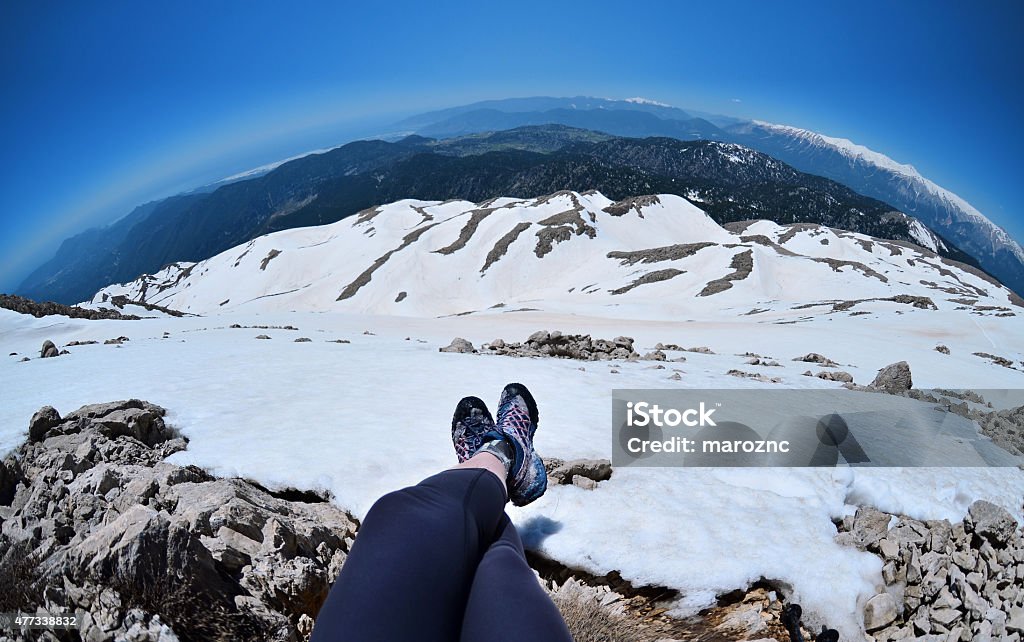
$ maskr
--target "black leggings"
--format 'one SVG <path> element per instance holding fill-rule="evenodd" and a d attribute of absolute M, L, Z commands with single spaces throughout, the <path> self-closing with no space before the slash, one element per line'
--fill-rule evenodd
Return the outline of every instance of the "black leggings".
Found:
<path fill-rule="evenodd" d="M 432 476 L 417 485 L 390 493 L 377 500 L 364 520 L 351 551 L 315 623 L 311 642 L 351 641 L 356 642 L 437 642 L 572 641 L 570 634 L 560 614 L 527 564 L 521 539 L 503 508 L 507 499 L 503 485 L 493 473 L 482 469 L 454 469 Z"/>

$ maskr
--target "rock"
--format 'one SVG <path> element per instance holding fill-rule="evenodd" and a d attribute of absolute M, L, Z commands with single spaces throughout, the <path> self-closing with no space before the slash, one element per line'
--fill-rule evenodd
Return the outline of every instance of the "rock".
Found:
<path fill-rule="evenodd" d="M 264 340 L 268 340 L 272 338 L 268 335 L 264 334 L 260 334 L 255 337 L 255 339 Z"/>
<path fill-rule="evenodd" d="M 52 428 L 60 424 L 62 420 L 57 410 L 50 406 L 44 406 L 33 415 L 29 423 L 29 442 L 38 442 L 43 440 L 47 432 Z"/>
<path fill-rule="evenodd" d="M 313 493 L 287 491 L 277 494 L 240 479 L 217 479 L 198 468 L 175 466 L 163 459 L 187 446 L 185 440 L 163 422 L 164 409 L 139 399 L 84 406 L 61 419 L 53 408 L 42 408 L 33 418 L 30 433 L 36 436 L 0 461 L 0 521 L 5 539 L 0 547 L 0 564 L 9 550 L 34 549 L 38 568 L 46 568 L 51 580 L 45 589 L 46 610 L 75 610 L 81 618 L 83 640 L 146 640 L 199 639 L 298 639 L 297 623 L 306 622 L 307 632 L 346 556 L 357 526 L 352 518 Z M 142 594 L 150 595 L 140 603 L 153 605 L 160 615 L 137 608 Z M 203 623 L 192 617 L 201 604 L 205 614 Z M 175 632 L 163 623 L 174 622 Z"/>
<path fill-rule="evenodd" d="M 448 346 L 439 348 L 439 352 L 460 353 L 476 353 L 477 351 L 471 342 L 459 337 L 455 337 Z"/>
<path fill-rule="evenodd" d="M 885 538 L 880 540 L 879 545 L 879 549 L 885 559 L 894 559 L 899 555 L 900 549 L 899 544 L 896 540 Z"/>
<path fill-rule="evenodd" d="M 644 360 L 648 360 L 663 361 L 667 360 L 667 355 L 663 351 L 659 350 L 654 350 L 656 351 L 646 353 L 641 359 Z"/>
<path fill-rule="evenodd" d="M 55 357 L 59 355 L 59 353 L 56 347 L 52 341 L 46 340 L 42 345 L 40 353 L 40 358 L 48 358 Z"/>
<path fill-rule="evenodd" d="M 612 472 L 611 462 L 606 459 L 593 460 L 589 459 L 580 459 L 565 461 L 553 458 L 544 460 L 549 482 L 558 485 L 572 484 L 575 477 L 580 477 L 597 482 L 605 481 L 611 478 Z"/>
<path fill-rule="evenodd" d="M 676 372 L 669 376 L 668 379 L 678 381 L 682 380 L 682 377 L 680 373 Z"/>
<path fill-rule="evenodd" d="M 943 354 L 949 355 L 950 354 L 950 350 L 947 346 L 940 344 L 935 347 L 935 350 Z"/>
<path fill-rule="evenodd" d="M 905 361 L 901 361 L 882 368 L 878 373 L 870 386 L 874 388 L 882 390 L 891 394 L 899 394 L 907 391 L 912 388 L 912 378 L 909 364 Z"/>
<path fill-rule="evenodd" d="M 573 485 L 586 490 L 592 490 L 597 487 L 597 483 L 595 480 L 579 475 L 574 475 L 572 478 L 572 485 Z"/>
<path fill-rule="evenodd" d="M 812 363 L 817 363 L 824 366 L 830 367 L 838 365 L 836 362 L 818 353 L 811 352 L 801 357 L 794 358 L 793 361 L 796 361 Z"/>
<path fill-rule="evenodd" d="M 942 607 L 944 608 L 934 608 L 930 610 L 929 617 L 933 624 L 937 623 L 948 628 L 954 622 L 962 617 L 962 614 L 956 609 Z"/>
<path fill-rule="evenodd" d="M 971 504 L 968 511 L 968 516 L 976 534 L 987 539 L 994 545 L 1003 546 L 1010 540 L 1017 531 L 1017 522 L 1009 512 L 1001 507 L 984 500 L 978 500 Z"/>
<path fill-rule="evenodd" d="M 864 613 L 864 627 L 866 631 L 871 632 L 882 628 L 895 621 L 897 614 L 897 607 L 894 599 L 889 593 L 880 593 L 869 599 L 865 606 Z"/>
<path fill-rule="evenodd" d="M 299 337 L 294 340 L 294 342 L 311 342 L 311 339 L 307 337 Z"/>
<path fill-rule="evenodd" d="M 845 383 L 852 383 L 853 379 L 852 375 L 844 371 L 819 371 L 815 376 L 824 380 L 835 381 Z"/>
<path fill-rule="evenodd" d="M 1020 606 L 1017 606 L 1010 609 L 1009 610 L 1005 626 L 1008 631 L 1020 634 L 1024 634 L 1024 607 Z"/>

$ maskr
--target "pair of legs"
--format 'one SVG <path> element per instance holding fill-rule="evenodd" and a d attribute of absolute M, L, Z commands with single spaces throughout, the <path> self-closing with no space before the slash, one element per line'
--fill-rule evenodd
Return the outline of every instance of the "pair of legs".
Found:
<path fill-rule="evenodd" d="M 489 452 L 477 452 L 455 468 L 437 474 L 416 485 L 384 495 L 369 511 L 339 576 L 317 618 L 312 638 L 313 642 L 349 641 L 358 642 L 436 641 L 440 642 L 569 641 L 573 640 L 559 612 L 527 564 L 519 535 L 503 509 L 510 496 L 506 488 L 507 466 Z"/>

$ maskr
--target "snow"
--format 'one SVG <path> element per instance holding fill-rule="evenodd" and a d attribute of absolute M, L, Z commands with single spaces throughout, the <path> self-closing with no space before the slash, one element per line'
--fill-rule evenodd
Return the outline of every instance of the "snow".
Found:
<path fill-rule="evenodd" d="M 781 125 L 755 120 L 755 125 L 806 140 L 813 145 L 830 147 L 839 151 L 849 158 L 861 161 L 895 173 L 909 180 L 915 188 L 926 192 L 948 203 L 961 212 L 965 218 L 989 230 L 999 244 L 1005 246 L 1024 263 L 1024 248 L 1018 243 L 1001 227 L 997 225 L 964 199 L 921 175 L 916 168 L 908 164 L 902 164 L 881 153 L 847 139 L 827 136 L 808 130 L 786 125 Z"/>
<path fill-rule="evenodd" d="M 972 355 L 979 350 L 1024 360 L 1023 318 L 971 313 L 921 281 L 943 288 L 973 288 L 980 303 L 1009 306 L 1005 290 L 904 247 L 900 255 L 867 237 L 815 227 L 799 231 L 761 220 L 737 235 L 724 230 L 686 199 L 661 195 L 660 202 L 616 217 L 603 211 L 611 202 L 599 194 L 564 194 L 545 200 L 501 199 L 462 248 L 446 255 L 478 204 L 405 201 L 383 206 L 374 218 L 274 233 L 197 264 L 176 264 L 137 282 L 105 288 L 91 304 L 118 293 L 204 316 L 147 318 L 139 321 L 86 321 L 53 316 L 37 319 L 0 309 L 0 354 L 17 353 L 0 361 L 0 453 L 18 444 L 34 411 L 48 403 L 64 414 L 82 405 L 136 396 L 168 408 L 168 421 L 190 438 L 189 448 L 171 459 L 274 486 L 328 489 L 338 504 L 362 518 L 379 496 L 455 464 L 448 431 L 452 409 L 460 397 L 475 394 L 493 404 L 503 384 L 515 380 L 530 386 L 542 411 L 536 446 L 546 458 L 611 457 L 610 394 L 614 388 L 839 388 L 839 384 L 801 375 L 812 365 L 792 360 L 811 351 L 823 353 L 864 384 L 889 362 L 908 360 L 917 387 L 995 389 L 1024 388 L 1024 374 Z M 825 621 L 851 640 L 860 637 L 859 609 L 881 584 L 879 558 L 835 544 L 833 520 L 865 504 L 923 519 L 961 519 L 973 499 L 990 499 L 1023 520 L 1024 472 L 1017 469 L 673 469 L 620 467 L 593 491 L 559 486 L 525 509 L 509 508 L 529 548 L 600 575 L 615 570 L 635 585 L 659 584 L 684 592 L 675 612 L 688 613 L 713 603 L 717 594 L 744 587 L 763 577 L 776 581 L 804 606 L 807 622 Z M 480 345 L 497 337 L 519 341 L 540 328 L 587 333 L 597 337 L 633 336 L 641 354 L 659 342 L 711 347 L 715 354 L 669 352 L 687 359 L 653 370 L 650 362 L 587 362 L 438 353 L 456 335 Z M 595 235 L 573 235 L 539 259 L 534 252 L 542 221 L 576 207 Z M 705 241 L 717 243 L 683 259 L 627 266 L 607 253 Z M 866 316 L 832 312 L 830 300 L 891 296 L 900 293 L 934 297 L 938 310 L 924 310 L 884 300 L 859 303 Z M 752 252 L 753 272 L 719 295 L 696 296 L 708 282 L 728 274 L 736 253 Z M 45 338 L 58 344 L 91 339 L 101 344 L 71 347 L 69 355 L 20 363 L 21 354 L 35 357 Z M 482 275 L 482 262 L 498 238 L 523 222 L 531 224 Z M 616 296 L 608 291 L 667 266 L 684 273 Z M 388 251 L 392 254 L 353 297 L 338 302 L 339 292 Z M 835 270 L 815 258 L 855 261 L 887 276 L 887 283 L 846 265 Z M 728 376 L 731 368 L 782 378 L 779 385 Z M 780 367 L 748 366 L 746 351 L 776 359 Z M 762 234 L 785 251 L 738 238 Z M 119 347 L 101 341 L 122 335 L 131 339 Z M 231 327 L 294 325 L 298 330 Z M 937 342 L 951 347 L 950 356 L 934 351 Z M 396 252 L 410 232 L 420 237 Z"/>
<path fill-rule="evenodd" d="M 331 151 L 340 147 L 341 145 L 336 146 L 321 148 L 305 152 L 280 160 L 234 174 L 214 182 L 214 185 L 248 179 L 264 175 L 288 162 L 316 154 L 322 154 Z"/>
<path fill-rule="evenodd" d="M 642 97 L 633 97 L 631 98 L 627 98 L 623 101 L 630 103 L 649 105 L 663 107 L 671 107 L 671 105 L 665 103 L 650 99 Z"/>

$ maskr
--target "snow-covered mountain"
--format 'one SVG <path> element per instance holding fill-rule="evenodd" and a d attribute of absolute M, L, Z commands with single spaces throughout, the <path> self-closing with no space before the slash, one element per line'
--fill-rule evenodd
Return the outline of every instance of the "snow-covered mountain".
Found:
<path fill-rule="evenodd" d="M 1024 248 L 1007 233 L 964 199 L 921 175 L 912 165 L 899 163 L 886 155 L 846 139 L 828 136 L 800 128 L 757 121 L 726 128 L 736 139 L 805 171 L 825 176 L 849 186 L 860 193 L 880 199 L 919 219 L 977 259 L 984 268 L 1017 292 L 1024 291 Z"/>
<path fill-rule="evenodd" d="M 368 209 L 335 223 L 266 234 L 201 262 L 173 264 L 151 276 L 102 289 L 87 306 L 123 308 L 149 318 L 135 321 L 40 318 L 0 309 L 0 347 L 11 356 L 0 364 L 0 453 L 22 440 L 26 421 L 45 402 L 64 412 L 92 400 L 142 398 L 161 403 L 190 443 L 172 462 L 257 481 L 269 488 L 329 489 L 338 504 L 361 519 L 377 498 L 453 464 L 448 422 L 454 402 L 469 393 L 490 399 L 508 381 L 523 381 L 533 390 L 544 417 L 537 444 L 546 457 L 596 459 L 610 456 L 608 402 L 612 389 L 840 388 L 839 369 L 856 383 L 870 383 L 882 366 L 906 360 L 917 388 L 1020 389 L 1024 330 L 1020 300 L 982 273 L 913 244 L 883 240 L 812 224 L 781 225 L 767 221 L 718 224 L 684 196 L 659 195 L 614 202 L 598 193 L 561 192 L 545 197 L 481 202 L 406 200 Z M 667 587 L 680 593 L 671 613 L 685 616 L 716 603 L 718 597 L 766 580 L 804 608 L 804 622 L 834 626 L 845 639 L 862 639 L 865 604 L 886 585 L 882 559 L 838 542 L 836 523 L 865 505 L 921 520 L 962 520 L 973 499 L 988 499 L 1020 518 L 1024 473 L 1015 467 L 987 468 L 688 469 L 620 467 L 594 491 L 558 484 L 534 505 L 509 509 L 529 548 L 540 555 L 599 576 L 614 572 L 636 587 Z M 651 360 L 601 362 L 438 352 L 457 335 L 479 346 L 496 338 L 518 341 L 541 329 L 606 337 L 629 336 Z M 63 357 L 22 361 L 46 340 L 69 350 Z M 654 361 L 661 342 L 703 347 L 684 352 L 667 346 L 668 361 Z M 399 440 L 379 438 L 407 426 Z M 166 308 L 202 315 L 170 316 Z M 823 354 L 835 367 L 819 366 Z"/>
<path fill-rule="evenodd" d="M 983 273 L 917 246 L 809 224 L 781 225 L 767 221 L 734 223 L 722 228 L 687 199 L 669 194 L 614 202 L 599 193 L 562 192 L 536 199 L 501 198 L 478 204 L 465 201 L 434 202 L 406 200 L 370 209 L 331 225 L 288 230 L 263 236 L 198 263 L 175 263 L 155 274 L 100 290 L 87 305 L 102 307 L 118 296 L 189 313 L 335 311 L 426 317 L 469 314 L 503 314 L 525 309 L 639 319 L 674 320 L 712 315 L 758 315 L 766 321 L 791 322 L 816 314 L 925 313 L 933 309 L 959 312 L 968 324 L 970 315 L 1016 316 L 1024 302 Z"/>

